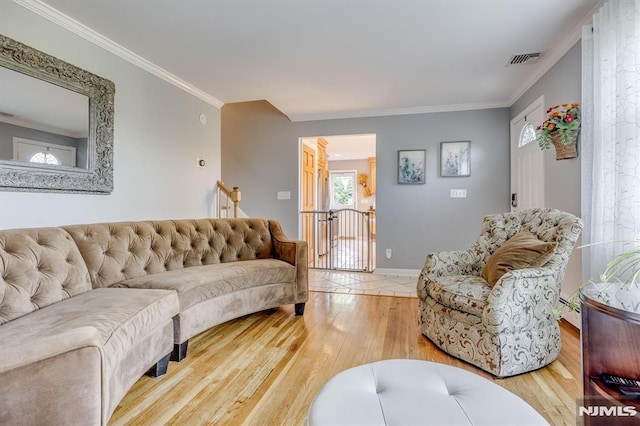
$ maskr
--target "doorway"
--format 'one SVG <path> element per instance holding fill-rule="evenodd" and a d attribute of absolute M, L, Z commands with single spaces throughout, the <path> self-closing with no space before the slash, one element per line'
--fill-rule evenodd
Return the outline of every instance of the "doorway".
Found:
<path fill-rule="evenodd" d="M 309 244 L 309 264 L 310 268 L 372 272 L 375 268 L 375 205 L 376 201 L 375 186 L 376 163 L 375 158 L 375 134 L 364 135 L 322 136 L 300 138 L 301 151 L 300 178 L 301 203 L 300 208 L 300 236 Z M 314 152 L 316 161 L 315 176 L 311 178 L 305 160 L 310 157 L 309 150 Z M 310 188 L 309 183 L 311 179 L 315 181 L 315 188 Z M 311 207 L 310 198 L 314 201 Z"/>

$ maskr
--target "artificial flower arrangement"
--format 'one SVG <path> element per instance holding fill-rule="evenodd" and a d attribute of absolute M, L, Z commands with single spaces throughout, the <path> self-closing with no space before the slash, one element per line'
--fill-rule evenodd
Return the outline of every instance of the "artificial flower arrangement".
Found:
<path fill-rule="evenodd" d="M 547 110 L 548 118 L 543 124 L 536 129 L 537 133 L 537 141 L 540 148 L 544 150 L 551 147 L 554 137 L 563 145 L 568 145 L 576 142 L 577 133 L 580 127 L 580 116 L 579 103 L 574 103 L 570 104 L 564 104 L 552 106 Z"/>

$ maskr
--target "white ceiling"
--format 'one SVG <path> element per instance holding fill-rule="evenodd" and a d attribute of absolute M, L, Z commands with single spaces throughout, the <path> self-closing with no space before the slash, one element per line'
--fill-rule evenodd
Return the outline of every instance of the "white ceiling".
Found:
<path fill-rule="evenodd" d="M 376 157 L 376 134 L 357 134 L 355 135 L 321 136 L 327 141 L 326 152 L 329 161 L 365 160 L 371 157 Z M 303 139 L 303 141 L 313 146 L 316 146 L 317 137 L 308 137 Z"/>
<path fill-rule="evenodd" d="M 33 8 L 52 7 L 159 67 L 193 87 L 207 99 L 224 103 L 266 99 L 294 121 L 510 106 L 529 87 L 579 38 L 580 25 L 590 17 L 599 0 L 229 0 L 43 0 L 14 0 Z M 506 63 L 514 53 L 545 52 L 536 64 L 506 67 Z"/>
<path fill-rule="evenodd" d="M 328 143 L 326 146 L 326 151 L 329 161 L 339 161 L 363 159 L 367 159 L 370 157 L 376 157 L 376 134 L 360 134 L 358 135 L 324 136 L 324 138 Z"/>

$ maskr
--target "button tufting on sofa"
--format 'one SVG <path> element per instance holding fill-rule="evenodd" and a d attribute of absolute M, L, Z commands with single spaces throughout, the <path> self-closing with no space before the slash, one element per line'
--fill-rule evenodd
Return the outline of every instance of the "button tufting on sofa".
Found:
<path fill-rule="evenodd" d="M 181 360 L 186 356 L 188 339 L 217 324 L 246 314 L 294 303 L 296 315 L 303 315 L 308 288 L 306 243 L 287 239 L 277 222 L 260 219 L 200 219 L 194 220 L 127 222 L 17 230 L 0 230 L 0 256 L 11 261 L 0 263 L 0 341 L 11 342 L 0 355 L 0 391 L 5 397 L 0 400 L 0 423 L 38 423 L 31 414 L 52 424 L 69 424 L 68 413 L 73 412 L 73 423 L 105 424 L 122 397 L 138 378 L 154 364 L 153 373 L 163 374 L 169 352 L 173 349 L 172 359 Z M 30 386 L 23 375 L 28 373 L 39 386 Z M 20 353 L 30 353 L 31 358 L 19 357 Z M 248 235 L 243 234 L 246 228 L 255 229 Z M 298 244 L 300 249 L 291 251 L 290 246 Z"/>
<path fill-rule="evenodd" d="M 106 424 L 111 413 L 130 386 L 151 366 L 171 351 L 173 340 L 173 317 L 180 311 L 176 293 L 168 291 L 116 289 L 92 290 L 88 269 L 78 247 L 87 241 L 86 227 L 79 227 L 77 244 L 63 228 L 46 228 L 0 231 L 0 247 L 4 247 L 9 240 L 14 254 L 11 262 L 0 262 L 0 315 L 0 341 L 5 342 L 0 359 L 0 424 L 70 424 L 69 412 L 73 412 L 73 422 L 81 424 Z M 161 300 L 155 308 L 148 308 Z"/>

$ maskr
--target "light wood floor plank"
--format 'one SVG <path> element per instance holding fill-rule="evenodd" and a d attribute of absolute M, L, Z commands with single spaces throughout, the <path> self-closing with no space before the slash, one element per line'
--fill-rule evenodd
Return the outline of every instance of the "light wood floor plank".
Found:
<path fill-rule="evenodd" d="M 180 363 L 171 362 L 166 376 L 159 378 L 142 377 L 123 399 L 111 419 L 111 425 L 205 425 L 303 425 L 308 408 L 319 390 L 332 376 L 348 368 L 384 359 L 403 358 L 428 360 L 464 368 L 491 380 L 523 398 L 554 425 L 575 424 L 576 399 L 581 395 L 580 352 L 579 333 L 569 324 L 562 322 L 563 348 L 558 359 L 548 367 L 535 372 L 504 379 L 498 379 L 441 351 L 417 331 L 417 298 L 407 298 L 311 292 L 304 317 L 296 317 L 291 306 L 261 312 L 222 324 L 197 336 L 190 341 L 187 359 Z"/>

